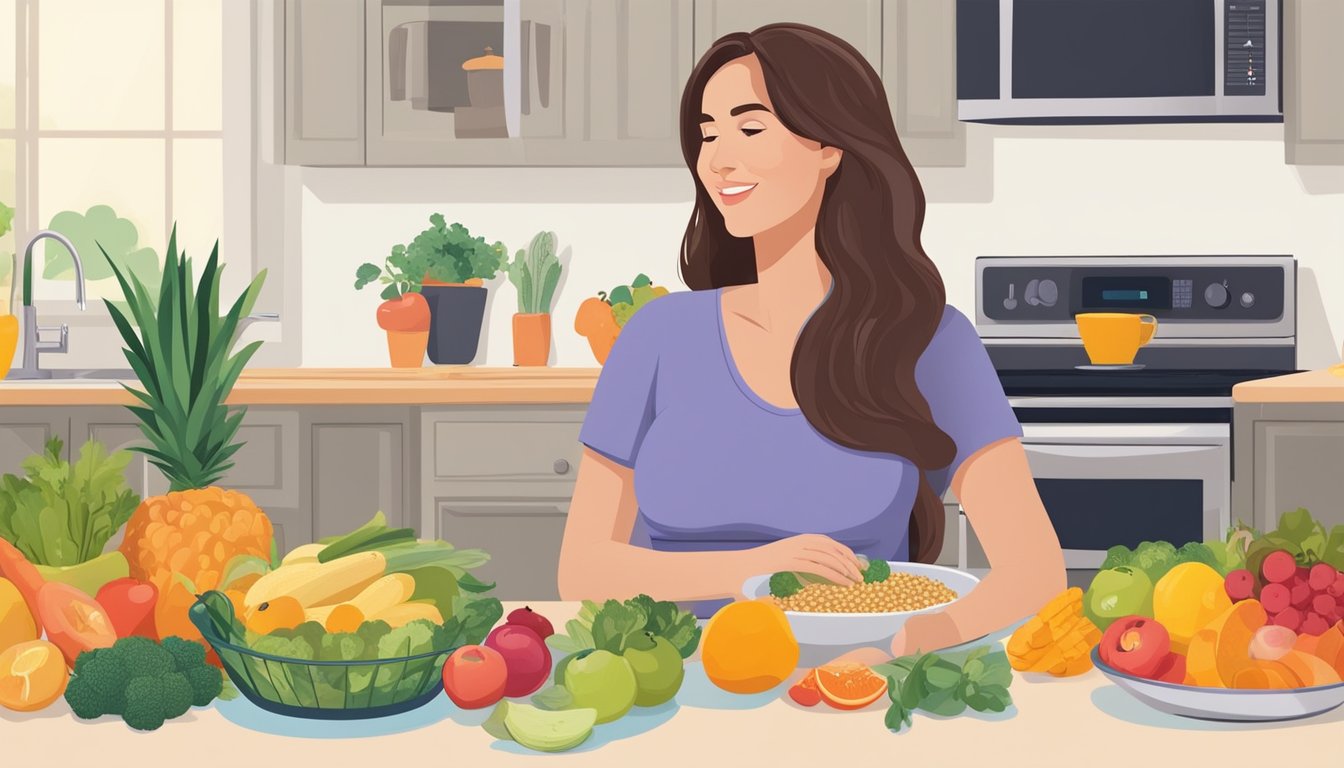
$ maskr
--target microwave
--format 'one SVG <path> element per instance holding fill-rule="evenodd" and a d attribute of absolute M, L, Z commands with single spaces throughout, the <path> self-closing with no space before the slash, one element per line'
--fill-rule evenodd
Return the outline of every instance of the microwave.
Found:
<path fill-rule="evenodd" d="M 1281 122 L 1281 0 L 956 0 L 958 115 L 962 121 L 1037 124 L 1178 122 Z"/>

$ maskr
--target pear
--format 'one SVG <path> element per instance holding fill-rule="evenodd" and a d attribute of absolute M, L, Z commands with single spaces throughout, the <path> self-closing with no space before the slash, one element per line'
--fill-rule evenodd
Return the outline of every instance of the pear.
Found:
<path fill-rule="evenodd" d="M 596 710 L 589 708 L 549 711 L 521 703 L 502 700 L 482 727 L 495 738 L 515 741 L 530 749 L 547 752 L 559 752 L 569 750 L 583 743 L 590 736 L 597 717 Z"/>

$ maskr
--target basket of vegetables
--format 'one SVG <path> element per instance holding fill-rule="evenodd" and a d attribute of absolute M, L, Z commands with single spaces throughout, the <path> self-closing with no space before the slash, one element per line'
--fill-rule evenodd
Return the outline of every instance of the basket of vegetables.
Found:
<path fill-rule="evenodd" d="M 442 541 L 417 541 L 410 529 L 388 529 L 380 516 L 361 529 L 336 540 L 297 548 L 275 569 L 253 582 L 246 593 L 209 591 L 198 596 L 188 615 L 215 651 L 231 681 L 245 697 L 262 709 L 288 716 L 330 720 L 374 718 L 406 712 L 427 703 L 442 692 L 442 667 L 451 652 L 462 645 L 479 644 L 503 614 L 499 600 L 479 594 L 492 588 L 475 580 L 466 569 L 482 563 L 486 554 L 477 550 L 459 550 Z"/>

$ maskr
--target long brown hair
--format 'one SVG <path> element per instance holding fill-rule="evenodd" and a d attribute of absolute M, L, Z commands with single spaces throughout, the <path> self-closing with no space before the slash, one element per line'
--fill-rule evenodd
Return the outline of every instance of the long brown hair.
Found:
<path fill-rule="evenodd" d="M 723 36 L 703 55 L 690 77 L 681 102 L 681 140 L 685 158 L 694 175 L 702 143 L 699 121 L 706 82 L 727 62 L 754 53 L 759 60 L 770 100 L 779 119 L 792 133 L 842 150 L 842 161 L 827 181 L 816 228 L 816 251 L 834 279 L 830 291 L 802 329 L 791 359 L 792 388 L 802 412 L 813 427 L 837 444 L 857 450 L 897 454 L 919 468 L 919 485 L 909 524 L 909 557 L 930 563 L 941 550 L 945 519 L 941 500 L 924 473 L 949 465 L 956 454 L 954 441 L 933 422 L 928 403 L 916 386 L 915 365 L 937 328 L 945 306 L 945 285 L 919 241 L 926 206 L 921 185 L 901 146 L 882 83 L 874 70 L 850 44 L 824 31 L 800 24 L 780 23 Z M 697 178 L 695 206 L 682 243 L 680 270 L 683 281 L 694 291 L 757 281 L 753 239 L 732 236 L 707 191 Z"/>

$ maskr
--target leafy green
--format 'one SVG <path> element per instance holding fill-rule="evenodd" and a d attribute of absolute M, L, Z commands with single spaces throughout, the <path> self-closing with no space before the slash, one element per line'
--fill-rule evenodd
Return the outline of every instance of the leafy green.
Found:
<path fill-rule="evenodd" d="M 625 601 L 610 600 L 600 604 L 593 601 L 583 601 L 578 616 L 565 625 L 566 634 L 556 633 L 546 639 L 548 646 L 563 654 L 572 654 L 593 649 L 600 649 L 619 654 L 629 647 L 646 648 L 651 641 L 645 633 L 666 638 L 678 651 L 683 659 L 692 655 L 699 644 L 701 630 L 693 614 L 680 609 L 675 602 L 654 600 L 642 594 Z"/>
<path fill-rule="evenodd" d="M 1107 570 L 1130 565 L 1134 554 L 1127 546 L 1121 545 L 1117 545 L 1108 549 L 1104 560 L 1099 570 Z"/>
<path fill-rule="evenodd" d="M 1189 562 L 1203 563 L 1217 570 L 1219 566 L 1219 562 L 1210 547 L 1200 542 L 1188 542 L 1177 549 L 1174 564 L 1181 564 Z"/>
<path fill-rule="evenodd" d="M 133 455 L 126 451 L 108 453 L 105 446 L 91 439 L 82 446 L 79 459 L 72 465 L 61 458 L 63 443 L 58 436 L 47 441 L 45 452 L 28 457 L 22 463 L 26 479 L 7 474 L 0 478 L 0 536 L 15 545 L 33 565 L 70 566 L 86 562 L 102 554 L 107 542 L 128 520 L 141 500 L 127 485 L 125 471 Z"/>
<path fill-rule="evenodd" d="M 423 265 L 429 279 L 459 284 L 471 278 L 492 279 L 503 265 L 507 255 L 505 246 L 501 243 L 487 244 L 483 237 L 472 237 L 467 229 L 460 223 L 447 224 L 443 214 L 435 213 L 430 216 L 431 226 L 415 237 L 406 250 L 410 268 L 417 269 Z"/>
<path fill-rule="evenodd" d="M 873 559 L 867 566 L 864 571 L 864 577 L 863 579 L 865 583 L 878 583 L 886 581 L 891 576 L 891 571 L 889 563 L 881 559 Z"/>
<path fill-rule="evenodd" d="M 1311 566 L 1318 562 L 1324 562 L 1339 570 L 1344 570 L 1344 524 L 1334 526 L 1329 531 L 1303 507 L 1281 514 L 1276 529 L 1254 538 L 1245 554 L 1246 568 L 1258 577 L 1263 560 L 1273 551 L 1281 549 L 1292 555 L 1299 566 Z"/>
<path fill-rule="evenodd" d="M 884 721 L 890 730 L 899 731 L 911 724 L 913 711 L 920 710 L 946 717 L 959 715 L 966 710 L 1002 712 L 1012 703 L 1008 690 L 1012 680 L 1011 668 L 1003 650 L 991 651 L 990 646 L 981 646 L 968 651 L 942 654 L 932 653 L 915 654 L 898 658 L 873 668 L 876 673 L 887 678 L 890 705 Z"/>
<path fill-rule="evenodd" d="M 444 623 L 436 649 L 443 650 L 482 643 L 490 631 L 503 615 L 502 605 L 497 598 L 471 598 L 464 596 L 459 596 L 453 599 L 452 615 Z"/>
<path fill-rule="evenodd" d="M 371 520 L 359 528 L 339 538 L 327 545 L 318 553 L 317 558 L 321 564 L 352 554 L 383 549 L 396 544 L 413 543 L 417 540 L 414 530 L 410 528 L 393 529 L 389 527 L 382 511 L 378 511 Z"/>
<path fill-rule="evenodd" d="M 137 227 L 128 219 L 119 217 L 113 208 L 106 205 L 94 205 L 82 214 L 75 211 L 61 211 L 54 215 L 48 227 L 68 238 L 82 257 L 83 272 L 86 281 L 102 280 L 113 276 L 114 264 L 148 282 L 158 276 L 158 258 L 153 248 L 139 246 Z M 73 265 L 71 254 L 60 244 L 54 241 L 47 241 L 43 279 L 73 279 Z"/>

